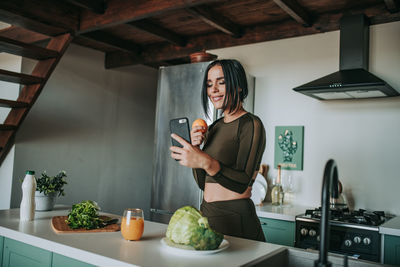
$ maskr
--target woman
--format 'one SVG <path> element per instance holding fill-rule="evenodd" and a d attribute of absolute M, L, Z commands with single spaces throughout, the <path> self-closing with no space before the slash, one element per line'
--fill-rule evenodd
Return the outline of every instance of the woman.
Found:
<path fill-rule="evenodd" d="M 177 159 L 181 165 L 193 168 L 194 177 L 200 189 L 204 190 L 204 197 L 201 207 L 202 214 L 207 217 L 211 227 L 215 230 L 224 234 L 261 241 L 265 241 L 264 235 L 252 201 L 250 200 L 252 184 L 257 174 L 265 147 L 265 130 L 261 121 L 258 117 L 244 110 L 243 103 L 248 94 L 247 81 L 244 69 L 237 60 L 216 60 L 207 67 L 204 79 L 202 93 L 202 102 L 205 113 L 208 117 L 208 99 L 210 99 L 215 108 L 223 111 L 224 116 L 213 123 L 204 136 L 201 126 L 194 127 L 191 131 L 191 145 L 178 135 L 172 134 L 173 138 L 183 145 L 183 149 L 175 146 L 170 148 L 172 158 Z M 204 142 L 203 151 L 199 146 Z"/>

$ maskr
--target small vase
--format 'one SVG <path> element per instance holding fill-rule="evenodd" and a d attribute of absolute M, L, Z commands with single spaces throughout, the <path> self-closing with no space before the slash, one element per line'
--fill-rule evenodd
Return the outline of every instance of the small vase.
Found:
<path fill-rule="evenodd" d="M 58 192 L 54 192 L 47 194 L 49 195 L 45 195 L 44 192 L 35 191 L 35 195 L 36 211 L 49 211 L 53 209 L 56 201 L 57 193 Z"/>

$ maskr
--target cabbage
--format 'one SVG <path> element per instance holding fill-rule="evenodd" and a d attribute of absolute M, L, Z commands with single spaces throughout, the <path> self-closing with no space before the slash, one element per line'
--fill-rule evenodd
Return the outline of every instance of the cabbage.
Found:
<path fill-rule="evenodd" d="M 211 229 L 208 223 L 208 219 L 202 216 L 200 212 L 196 208 L 189 206 L 184 206 L 176 211 L 171 218 L 167 230 L 166 237 L 173 242 L 177 244 L 187 245 L 191 246 L 197 250 L 212 250 L 218 248 L 223 239 L 223 235 Z"/>

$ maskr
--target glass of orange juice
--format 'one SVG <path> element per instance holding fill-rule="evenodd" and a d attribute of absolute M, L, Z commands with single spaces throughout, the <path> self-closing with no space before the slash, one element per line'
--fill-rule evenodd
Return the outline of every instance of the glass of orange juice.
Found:
<path fill-rule="evenodd" d="M 135 241 L 139 240 L 142 236 L 144 229 L 143 209 L 131 208 L 127 208 L 129 209 L 125 209 L 122 220 L 121 225 L 121 233 L 124 239 L 131 241 Z"/>

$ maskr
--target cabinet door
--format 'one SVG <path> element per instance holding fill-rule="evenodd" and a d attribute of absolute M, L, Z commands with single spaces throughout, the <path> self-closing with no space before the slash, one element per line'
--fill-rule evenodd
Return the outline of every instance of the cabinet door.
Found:
<path fill-rule="evenodd" d="M 1 265 L 2 263 L 3 249 L 4 237 L 0 236 L 0 266 L 3 266 Z"/>
<path fill-rule="evenodd" d="M 52 253 L 46 250 L 29 245 L 9 238 L 4 239 L 3 261 L 2 267 L 22 267 L 26 266 L 33 267 L 44 267 L 46 266 L 51 267 L 51 261 Z"/>
<path fill-rule="evenodd" d="M 93 265 L 76 260 L 56 253 L 53 253 L 53 256 L 52 267 L 69 267 L 73 266 L 74 267 L 91 267 L 95 265 Z"/>
<path fill-rule="evenodd" d="M 290 246 L 294 246 L 295 234 L 295 223 L 290 221 L 278 220 L 266 218 L 260 218 L 261 225 L 267 242 L 282 245 Z"/>
<path fill-rule="evenodd" d="M 400 266 L 400 237 L 388 235 L 384 235 L 384 263 L 393 265 Z"/>

